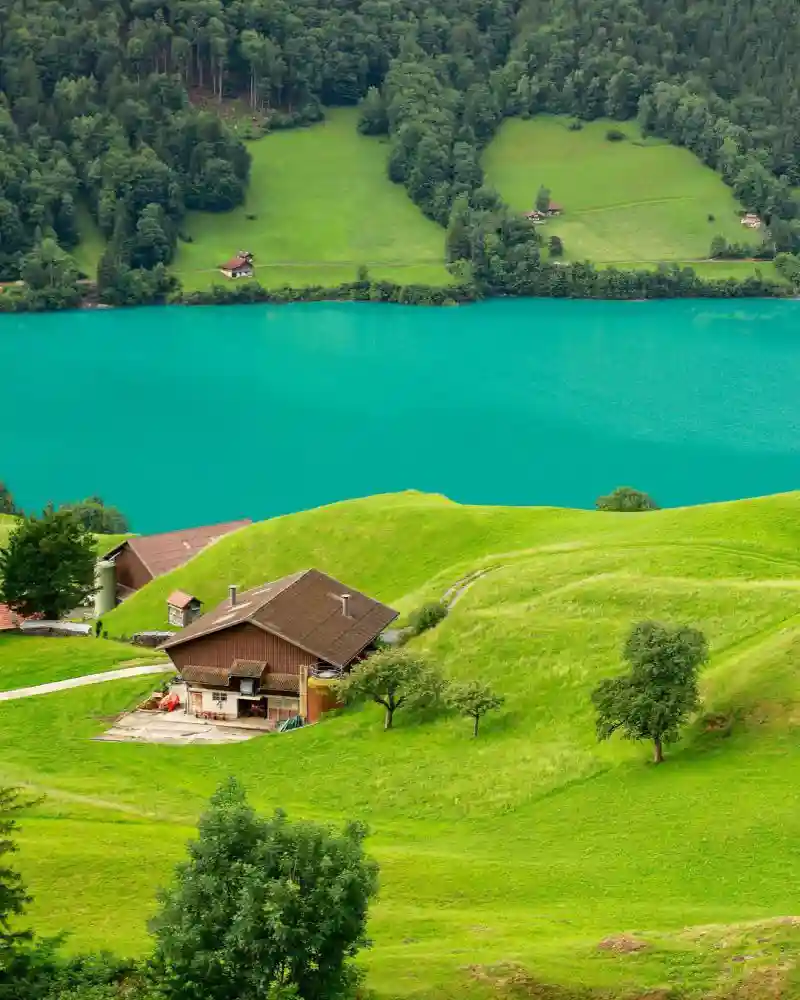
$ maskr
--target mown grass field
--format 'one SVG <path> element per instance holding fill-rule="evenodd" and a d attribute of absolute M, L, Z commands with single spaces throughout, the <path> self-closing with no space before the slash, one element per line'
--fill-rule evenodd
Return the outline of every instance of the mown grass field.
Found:
<path fill-rule="evenodd" d="M 91 638 L 50 638 L 0 633 L 0 691 L 48 683 L 118 668 L 158 662 L 165 657 L 161 652 L 133 649 L 130 644 Z"/>
<path fill-rule="evenodd" d="M 567 117 L 540 116 L 530 120 L 512 119 L 505 122 L 485 154 L 484 165 L 488 178 L 513 208 L 523 211 L 532 210 L 540 184 L 550 188 L 552 199 L 565 207 L 564 215 L 541 226 L 543 236 L 560 235 L 564 241 L 567 258 L 629 265 L 634 262 L 687 261 L 707 258 L 712 238 L 719 233 L 732 242 L 747 242 L 753 235 L 739 223 L 740 206 L 718 175 L 687 150 L 654 138 L 643 139 L 635 124 L 602 120 L 584 124 L 580 131 L 569 131 Z M 625 142 L 609 142 L 604 135 L 611 125 L 627 135 Z"/>
<path fill-rule="evenodd" d="M 324 123 L 307 128 L 274 133 L 247 144 L 253 159 L 246 204 L 228 213 L 191 213 L 183 227 L 193 243 L 179 243 L 174 269 L 188 291 L 226 282 L 216 268 L 243 248 L 255 253 L 256 279 L 265 286 L 322 284 L 329 285 L 355 278 L 359 265 L 367 265 L 374 278 L 390 278 L 403 283 L 418 282 L 441 284 L 449 280 L 444 264 L 444 230 L 423 216 L 401 186 L 392 184 L 386 176 L 387 143 L 358 134 L 356 109 L 329 109 Z"/>
<path fill-rule="evenodd" d="M 43 930 L 72 929 L 71 948 L 108 946 L 126 952 L 146 950 L 145 920 L 209 793 L 230 772 L 242 777 L 258 807 L 329 821 L 360 817 L 371 825 L 370 848 L 382 865 L 382 891 L 370 924 L 375 946 L 365 957 L 369 984 L 380 998 L 489 999 L 511 964 L 525 971 L 518 996 L 532 980 L 603 988 L 628 997 L 664 985 L 684 994 L 732 996 L 740 979 L 777 997 L 798 952 L 798 925 L 775 919 L 796 913 L 800 691 L 795 667 L 800 646 L 800 494 L 633 516 L 562 510 L 463 507 L 438 497 L 407 494 L 354 501 L 255 525 L 221 542 L 108 618 L 123 627 L 161 624 L 162 590 L 184 584 L 211 602 L 233 581 L 244 586 L 312 564 L 407 610 L 478 568 L 486 569 L 437 630 L 417 642 L 454 678 L 485 676 L 508 700 L 475 742 L 464 719 L 421 720 L 400 711 L 394 732 L 383 734 L 378 707 L 342 711 L 314 728 L 225 747 L 162 747 L 90 742 L 111 716 L 152 686 L 148 678 L 0 705 L 0 780 L 30 783 L 48 796 L 25 820 L 20 862 L 36 897 L 33 917 Z M 619 647 L 631 622 L 644 616 L 696 624 L 707 631 L 714 655 L 703 676 L 704 714 L 723 715 L 727 725 L 708 731 L 699 718 L 659 769 L 649 764 L 649 748 L 620 741 L 596 745 L 588 693 L 598 680 L 619 670 Z M 627 930 L 647 945 L 631 955 L 597 948 L 599 941 Z"/>

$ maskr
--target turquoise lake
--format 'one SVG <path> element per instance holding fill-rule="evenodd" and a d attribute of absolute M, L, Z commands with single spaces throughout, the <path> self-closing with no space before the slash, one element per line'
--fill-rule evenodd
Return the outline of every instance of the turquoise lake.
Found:
<path fill-rule="evenodd" d="M 244 516 L 261 518 L 350 497 L 413 488 L 471 503 L 593 506 L 595 496 L 623 484 L 645 489 L 664 507 L 743 497 L 800 488 L 800 302 L 772 301 L 581 302 L 549 300 L 508 300 L 448 309 L 352 304 L 143 309 L 0 317 L 0 399 L 0 474 L 26 509 L 96 494 L 124 510 L 136 531 L 154 531 Z"/>

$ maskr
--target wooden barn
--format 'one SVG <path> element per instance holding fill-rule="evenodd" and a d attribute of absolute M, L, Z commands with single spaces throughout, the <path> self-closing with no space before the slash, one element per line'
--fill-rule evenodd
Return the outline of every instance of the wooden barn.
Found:
<path fill-rule="evenodd" d="M 317 570 L 310 568 L 239 594 L 233 586 L 228 599 L 161 646 L 167 652 L 186 688 L 186 709 L 192 715 L 223 720 L 260 717 L 276 725 L 298 714 L 307 722 L 316 722 L 324 711 L 335 703 L 331 689 L 334 681 L 360 659 L 368 647 L 397 616 L 396 611 Z"/>
<path fill-rule="evenodd" d="M 122 600 L 154 579 L 181 566 L 206 547 L 231 532 L 252 523 L 249 519 L 230 522 L 146 536 L 131 537 L 104 554 L 103 561 L 114 563 L 114 576 L 117 600 Z"/>
<path fill-rule="evenodd" d="M 253 266 L 254 255 L 248 251 L 239 251 L 235 257 L 219 266 L 220 272 L 230 279 L 235 279 L 245 277 L 252 277 L 254 273 L 254 264 Z"/>

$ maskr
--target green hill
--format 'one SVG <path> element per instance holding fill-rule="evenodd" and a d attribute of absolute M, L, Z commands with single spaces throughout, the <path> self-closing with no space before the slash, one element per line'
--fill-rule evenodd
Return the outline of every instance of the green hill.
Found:
<path fill-rule="evenodd" d="M 439 284 L 449 281 L 443 258 L 444 230 L 423 216 L 402 188 L 391 183 L 386 174 L 387 144 L 358 134 L 356 109 L 332 109 L 323 124 L 273 134 L 247 144 L 253 161 L 245 204 L 225 214 L 192 213 L 184 227 L 192 242 L 180 242 L 173 268 L 188 291 L 226 282 L 216 268 L 243 247 L 255 254 L 256 278 L 264 286 L 324 284 L 328 286 L 355 279 L 359 265 L 367 266 L 373 278 Z"/>
<path fill-rule="evenodd" d="M 479 568 L 487 571 L 466 590 L 443 624 L 419 642 L 451 677 L 485 677 L 508 700 L 476 742 L 462 719 L 419 720 L 400 711 L 394 732 L 383 733 L 377 706 L 342 712 L 309 729 L 224 747 L 172 747 L 90 742 L 109 717 L 151 687 L 148 678 L 0 705 L 2 780 L 28 783 L 47 792 L 47 801 L 25 820 L 20 862 L 36 898 L 33 917 L 43 930 L 71 929 L 70 948 L 106 945 L 129 953 L 146 947 L 144 923 L 207 795 L 230 772 L 242 778 L 259 807 L 317 819 L 363 818 L 373 830 L 369 846 L 382 865 L 382 891 L 370 927 L 375 946 L 366 956 L 368 983 L 381 998 L 487 999 L 499 995 L 539 995 L 538 981 L 590 986 L 627 996 L 667 985 L 687 994 L 733 995 L 738 983 L 779 986 L 791 972 L 798 945 L 798 922 L 778 919 L 796 911 L 798 813 L 794 791 L 800 758 L 796 733 L 800 695 L 797 679 L 800 494 L 633 516 L 559 510 L 464 507 L 439 497 L 405 494 L 354 501 L 258 524 L 218 543 L 172 576 L 152 584 L 107 619 L 114 630 L 161 623 L 162 596 L 176 583 L 214 601 L 229 582 L 248 584 L 312 563 L 407 610 Z M 714 655 L 703 676 L 704 712 L 658 770 L 648 764 L 648 748 L 616 740 L 597 746 L 588 694 L 598 679 L 619 670 L 619 646 L 632 621 L 645 616 L 695 624 L 706 630 Z M 630 952 L 614 937 L 626 931 L 645 947 Z"/>
<path fill-rule="evenodd" d="M 635 124 L 600 120 L 583 124 L 580 130 L 569 130 L 570 118 L 543 115 L 526 121 L 519 119 L 506 121 L 486 152 L 484 164 L 488 177 L 511 206 L 521 212 L 533 209 L 540 184 L 550 189 L 553 200 L 564 206 L 564 215 L 542 226 L 543 236 L 559 235 L 564 241 L 567 259 L 619 264 L 628 267 L 638 262 L 687 261 L 707 258 L 712 239 L 720 234 L 733 243 L 755 239 L 738 221 L 742 210 L 721 178 L 688 150 L 654 138 L 644 139 Z M 626 136 L 625 141 L 610 142 L 605 135 L 611 126 Z M 712 267 L 730 268 L 730 261 Z M 723 276 L 722 272 L 709 271 L 709 276 Z M 774 270 L 770 264 L 761 264 L 762 269 Z"/>

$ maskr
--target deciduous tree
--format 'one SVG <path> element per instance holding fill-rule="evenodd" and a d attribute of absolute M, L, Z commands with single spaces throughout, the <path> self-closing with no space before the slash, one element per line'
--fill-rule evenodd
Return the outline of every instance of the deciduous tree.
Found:
<path fill-rule="evenodd" d="M 596 509 L 602 511 L 625 512 L 637 512 L 650 511 L 659 509 L 657 503 L 646 493 L 626 486 L 616 488 L 611 494 L 599 497 L 596 501 Z"/>
<path fill-rule="evenodd" d="M 596 726 L 598 739 L 604 740 L 620 729 L 627 739 L 653 741 L 655 764 L 663 762 L 663 744 L 677 740 L 680 728 L 699 706 L 698 671 L 709 655 L 704 633 L 692 627 L 666 625 L 651 621 L 635 624 L 625 643 L 624 657 L 631 666 L 627 674 L 601 681 L 591 695 L 597 713 Z"/>
<path fill-rule="evenodd" d="M 461 714 L 473 719 L 473 736 L 478 737 L 480 719 L 490 711 L 500 708 L 504 703 L 504 697 L 494 692 L 489 685 L 480 681 L 474 680 L 464 684 L 452 686 L 448 695 L 448 702 Z"/>
<path fill-rule="evenodd" d="M 368 943 L 365 932 L 369 904 L 377 892 L 377 865 L 364 855 L 365 828 L 349 823 L 340 834 L 310 822 L 291 823 L 280 810 L 267 820 L 255 815 L 241 787 L 232 779 L 218 790 L 200 821 L 198 838 L 189 844 L 189 860 L 178 866 L 173 884 L 161 896 L 161 908 L 152 925 L 156 943 L 153 967 L 160 995 L 167 1000 L 265 1000 L 292 996 L 293 991 L 302 1000 L 326 1000 L 346 994 L 357 978 L 351 959 Z"/>
<path fill-rule="evenodd" d="M 39 518 L 33 515 L 25 519 L 11 534 L 6 548 L 0 552 L 0 594 L 4 602 L 24 615 L 42 614 L 47 619 L 58 619 L 84 601 L 94 590 L 95 551 L 92 537 L 69 510 L 47 512 Z"/>
<path fill-rule="evenodd" d="M 373 654 L 356 666 L 339 684 L 339 694 L 345 702 L 371 700 L 385 708 L 384 730 L 393 728 L 394 713 L 403 706 L 432 707 L 441 699 L 445 688 L 445 682 L 438 670 L 420 656 L 405 649 L 390 648 Z"/>

